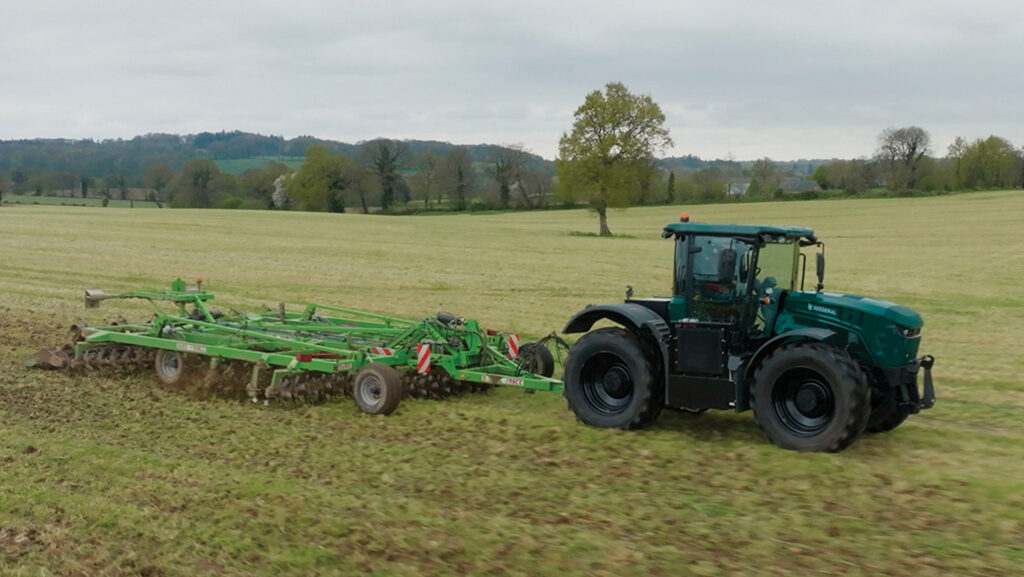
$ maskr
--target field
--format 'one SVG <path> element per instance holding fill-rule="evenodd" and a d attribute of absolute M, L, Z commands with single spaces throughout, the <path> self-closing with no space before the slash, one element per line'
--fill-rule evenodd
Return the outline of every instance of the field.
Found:
<path fill-rule="evenodd" d="M 101 207 L 103 199 L 96 197 L 80 198 L 76 197 L 72 198 L 53 196 L 7 195 L 3 195 L 3 204 L 38 205 L 57 205 Z M 142 200 L 122 200 L 118 198 L 108 199 L 108 208 L 156 208 L 156 203 Z"/>
<path fill-rule="evenodd" d="M 110 291 L 164 286 L 174 277 L 202 276 L 220 305 L 241 308 L 316 301 L 418 318 L 443 309 L 534 337 L 556 330 L 582 305 L 621 300 L 627 283 L 641 296 L 669 292 L 672 243 L 659 239 L 660 226 L 676 217 L 681 207 L 642 208 L 608 214 L 613 231 L 630 237 L 609 239 L 570 234 L 596 231 L 596 217 L 583 211 L 405 217 L 230 211 L 153 211 L 8 205 L 0 212 L 0 576 L 203 575 L 829 575 L 1020 575 L 1024 568 L 1024 266 L 1024 194 L 1010 191 L 915 199 L 821 201 L 699 207 L 690 211 L 696 221 L 797 224 L 813 227 L 828 246 L 827 288 L 892 300 L 919 310 L 926 322 L 921 352 L 934 353 L 938 404 L 890 434 L 865 437 L 841 454 L 803 454 L 776 449 L 760 436 L 750 414 L 664 415 L 650 431 L 595 430 L 576 423 L 560 395 L 504 390 L 445 401 L 407 401 L 387 419 L 361 415 L 349 399 L 295 408 L 196 399 L 161 388 L 150 372 L 124 378 L 99 373 L 76 378 L 20 368 L 20 359 L 39 346 L 58 344 L 70 323 L 149 315 L 142 303 L 83 310 L 82 289 L 95 286 Z"/>

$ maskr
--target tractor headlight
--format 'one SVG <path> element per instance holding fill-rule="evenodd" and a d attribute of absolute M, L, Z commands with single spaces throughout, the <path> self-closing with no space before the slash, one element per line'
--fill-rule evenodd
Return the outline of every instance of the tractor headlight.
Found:
<path fill-rule="evenodd" d="M 910 338 L 915 337 L 919 335 L 922 329 L 918 328 L 910 328 L 898 327 L 898 330 L 903 337 Z"/>

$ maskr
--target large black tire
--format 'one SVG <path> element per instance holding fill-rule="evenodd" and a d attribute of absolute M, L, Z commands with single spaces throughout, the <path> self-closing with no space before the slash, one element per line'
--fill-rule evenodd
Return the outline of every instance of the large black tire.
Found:
<path fill-rule="evenodd" d="M 891 431 L 903 423 L 911 412 L 909 408 L 900 406 L 899 389 L 890 387 L 883 390 L 872 389 L 871 410 L 865 430 L 870 433 L 879 433 Z"/>
<path fill-rule="evenodd" d="M 523 343 L 519 348 L 519 353 L 520 357 L 527 357 L 531 360 L 525 369 L 536 375 L 547 377 L 551 377 L 554 373 L 555 363 L 554 357 L 548 347 L 531 342 Z"/>
<path fill-rule="evenodd" d="M 820 342 L 803 342 L 780 347 L 768 356 L 756 370 L 751 392 L 756 421 L 766 437 L 778 446 L 792 450 L 838 452 L 847 447 L 857 439 L 866 426 L 870 410 L 870 391 L 867 381 L 856 362 L 844 351 Z"/>
<path fill-rule="evenodd" d="M 651 362 L 655 354 L 635 334 L 619 328 L 604 328 L 586 334 L 571 348 L 566 362 L 564 378 L 566 396 L 570 408 L 581 422 L 597 427 L 632 429 L 645 427 L 655 420 L 663 407 L 664 389 L 658 377 L 657 363 Z"/>
<path fill-rule="evenodd" d="M 157 376 L 164 384 L 173 387 L 181 387 L 187 384 L 187 381 L 193 376 L 192 364 L 186 355 L 178 351 L 166 350 L 161 349 L 156 354 L 154 364 Z"/>
<path fill-rule="evenodd" d="M 353 393 L 357 406 L 365 413 L 372 414 L 388 415 L 396 409 L 401 399 L 402 391 L 401 378 L 395 369 L 390 366 L 380 363 L 371 363 L 359 371 L 354 380 Z"/>

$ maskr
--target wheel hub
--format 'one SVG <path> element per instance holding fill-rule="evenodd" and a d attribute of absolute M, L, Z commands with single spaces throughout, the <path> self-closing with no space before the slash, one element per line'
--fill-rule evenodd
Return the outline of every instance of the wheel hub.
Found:
<path fill-rule="evenodd" d="M 615 398 L 623 398 L 629 391 L 629 375 L 620 367 L 614 367 L 603 376 L 602 385 L 606 393 Z"/>
<path fill-rule="evenodd" d="M 807 382 L 802 385 L 795 394 L 795 403 L 798 410 L 805 415 L 809 417 L 818 417 L 825 413 L 827 394 L 820 383 L 814 382 Z"/>

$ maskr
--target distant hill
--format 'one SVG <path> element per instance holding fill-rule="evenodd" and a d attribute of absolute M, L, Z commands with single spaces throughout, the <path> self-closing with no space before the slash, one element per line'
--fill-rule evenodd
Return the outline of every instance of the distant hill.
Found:
<path fill-rule="evenodd" d="M 176 172 L 191 158 L 208 158 L 214 160 L 223 171 L 236 175 L 272 162 L 282 162 L 294 169 L 301 165 L 306 149 L 313 145 L 323 145 L 333 152 L 360 159 L 364 142 L 349 143 L 305 135 L 289 139 L 278 136 L 236 131 L 221 131 L 186 135 L 168 134 L 147 134 L 128 139 L 95 140 L 89 139 L 36 139 L 0 141 L 0 172 L 20 172 L 22 177 L 45 173 L 72 183 L 76 177 L 87 176 L 98 178 L 121 176 L 134 184 L 138 183 L 146 169 L 155 164 L 165 164 Z M 698 171 L 713 166 L 721 167 L 727 173 L 741 173 L 749 168 L 753 160 L 706 160 L 693 155 L 661 158 L 657 165 L 664 170 Z M 408 151 L 408 161 L 418 154 L 429 151 L 441 156 L 447 155 L 459 145 L 448 142 L 429 140 L 404 140 Z M 778 161 L 779 168 L 797 175 L 810 175 L 818 165 L 831 161 L 822 159 L 802 160 Z M 490 144 L 464 145 L 475 164 L 481 166 L 492 161 L 501 146 Z M 527 169 L 554 175 L 554 162 L 532 154 Z"/>
<path fill-rule="evenodd" d="M 147 134 L 127 140 L 56 139 L 0 140 L 0 171 L 8 172 L 19 170 L 27 174 L 38 172 L 98 177 L 120 175 L 136 182 L 150 165 L 165 164 L 176 172 L 191 158 L 209 158 L 217 162 L 224 171 L 236 174 L 274 162 L 280 161 L 294 168 L 300 164 L 307 148 L 313 145 L 321 145 L 336 153 L 342 153 L 355 158 L 361 158 L 363 142 L 349 143 L 304 136 L 288 139 L 278 136 L 233 131 L 212 133 L 208 131 L 193 135 Z M 459 145 L 446 142 L 422 140 L 406 140 L 409 159 L 422 152 L 430 151 L 445 156 Z M 465 145 L 473 162 L 489 162 L 502 147 L 491 144 Z M 554 174 L 554 163 L 537 155 L 532 155 L 527 167 L 535 171 Z"/>

